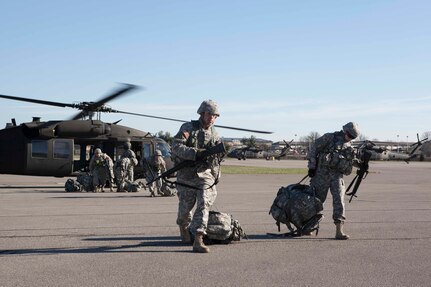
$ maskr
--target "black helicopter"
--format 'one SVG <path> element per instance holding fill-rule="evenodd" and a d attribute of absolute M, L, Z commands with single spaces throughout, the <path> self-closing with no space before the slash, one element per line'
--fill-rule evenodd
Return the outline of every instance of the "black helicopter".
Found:
<path fill-rule="evenodd" d="M 232 149 L 228 154 L 228 157 L 236 158 L 239 160 L 246 160 L 248 154 L 252 153 L 257 154 L 263 151 L 263 149 L 252 146 L 243 146 L 245 147 L 240 147 Z"/>
<path fill-rule="evenodd" d="M 7 123 L 6 128 L 0 130 L 0 173 L 7 174 L 51 176 L 61 177 L 88 170 L 88 165 L 95 148 L 100 148 L 114 160 L 123 153 L 123 146 L 126 141 L 130 141 L 138 159 L 149 158 L 154 155 L 156 149 L 160 150 L 169 168 L 173 166 L 170 155 L 170 146 L 163 140 L 147 132 L 124 126 L 118 125 L 118 121 L 113 123 L 106 123 L 100 120 L 101 113 L 118 113 L 181 122 L 187 122 L 182 120 L 123 111 L 113 109 L 105 105 L 109 101 L 124 95 L 132 90 L 136 90 L 139 86 L 124 84 L 124 86 L 96 102 L 82 102 L 75 104 L 71 104 L 19 97 L 0 95 L 1 98 L 59 107 L 66 107 L 78 109 L 79 113 L 74 116 L 69 120 L 51 120 L 43 123 L 38 117 L 34 117 L 32 122 L 24 123 L 17 125 L 15 119 L 11 119 L 11 123 Z M 260 131 L 217 125 L 215 127 L 260 133 L 272 133 L 270 132 Z M 143 169 L 139 164 L 135 169 L 135 178 L 143 177 Z"/>
<path fill-rule="evenodd" d="M 271 151 L 266 152 L 264 155 L 267 160 L 273 159 L 276 160 L 280 160 L 285 157 L 290 150 L 291 149 L 291 145 L 293 141 L 293 139 L 289 142 L 288 142 L 285 140 L 282 141 L 285 143 L 285 146 L 280 150 L 269 152 Z"/>

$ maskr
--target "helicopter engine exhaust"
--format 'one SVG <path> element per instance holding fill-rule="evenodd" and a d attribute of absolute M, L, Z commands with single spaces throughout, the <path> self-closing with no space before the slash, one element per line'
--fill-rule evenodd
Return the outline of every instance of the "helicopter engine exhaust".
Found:
<path fill-rule="evenodd" d="M 110 134 L 111 130 L 110 126 L 100 121 L 92 120 L 88 120 L 84 121 L 68 121 L 62 122 L 56 125 L 54 129 L 54 137 L 95 137 Z"/>

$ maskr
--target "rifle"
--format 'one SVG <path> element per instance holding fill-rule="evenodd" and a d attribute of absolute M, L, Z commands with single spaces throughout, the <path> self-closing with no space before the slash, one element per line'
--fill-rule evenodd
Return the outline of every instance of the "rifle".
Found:
<path fill-rule="evenodd" d="M 382 148 L 375 147 L 375 144 L 370 141 L 365 141 L 358 149 L 358 154 L 360 154 L 360 159 L 359 168 L 357 171 L 356 175 L 346 190 L 345 194 L 350 196 L 349 203 L 352 201 L 353 197 L 357 197 L 356 194 L 361 183 L 363 179 L 365 179 L 368 174 L 369 164 L 372 155 L 372 151 L 380 153 L 386 150 Z M 349 189 L 354 185 L 353 189 L 349 194 Z"/>
<path fill-rule="evenodd" d="M 151 183 L 160 179 L 161 178 L 165 178 L 184 168 L 189 167 L 195 166 L 197 163 L 202 161 L 208 157 L 214 155 L 222 153 L 226 153 L 226 150 L 223 142 L 222 142 L 218 144 L 205 150 L 203 156 L 198 160 L 192 161 L 194 160 L 187 160 L 183 161 L 176 165 L 172 168 L 164 172 L 159 176 L 148 182 L 147 185 L 151 184 Z"/>

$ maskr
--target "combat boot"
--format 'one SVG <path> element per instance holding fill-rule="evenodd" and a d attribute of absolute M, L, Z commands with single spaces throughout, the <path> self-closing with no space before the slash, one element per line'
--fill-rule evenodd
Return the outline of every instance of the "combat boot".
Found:
<path fill-rule="evenodd" d="M 197 233 L 194 240 L 193 247 L 193 252 L 202 253 L 209 253 L 210 251 L 208 247 L 204 245 L 203 238 L 203 233 Z"/>
<path fill-rule="evenodd" d="M 180 227 L 180 233 L 181 241 L 185 243 L 191 243 L 191 238 L 188 228 L 184 226 L 180 226 L 179 229 Z"/>
<path fill-rule="evenodd" d="M 336 224 L 335 222 L 336 228 L 336 233 L 335 238 L 338 240 L 346 240 L 350 238 L 350 236 L 344 233 L 343 230 L 343 222 L 337 222 Z"/>

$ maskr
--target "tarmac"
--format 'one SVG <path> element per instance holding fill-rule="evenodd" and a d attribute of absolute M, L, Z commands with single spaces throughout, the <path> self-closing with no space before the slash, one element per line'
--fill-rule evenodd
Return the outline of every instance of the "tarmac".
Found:
<path fill-rule="evenodd" d="M 334 239 L 335 229 L 332 219 L 331 195 L 329 195 L 318 235 L 289 238 L 270 237 L 266 233 L 278 233 L 275 221 L 268 212 L 279 188 L 300 181 L 305 174 L 289 175 L 222 175 L 218 187 L 218 197 L 212 209 L 232 214 L 241 224 L 249 239 L 227 245 L 211 245 L 211 254 L 198 254 L 191 252 L 191 247 L 180 242 L 178 228 L 175 223 L 178 197 L 151 197 L 148 191 L 133 193 L 65 193 L 64 188 L 65 178 L 0 175 L 0 286 L 241 286 L 431 286 L 431 162 L 370 162 L 370 174 L 362 183 L 357 197 L 350 204 L 346 196 L 347 218 L 344 230 L 351 236 L 350 240 L 340 241 Z M 223 164 L 281 167 L 306 167 L 306 161 L 283 160 L 279 161 L 227 159 Z M 352 175 L 345 178 L 347 184 L 353 179 Z M 282 232 L 288 232 L 284 226 Z"/>

